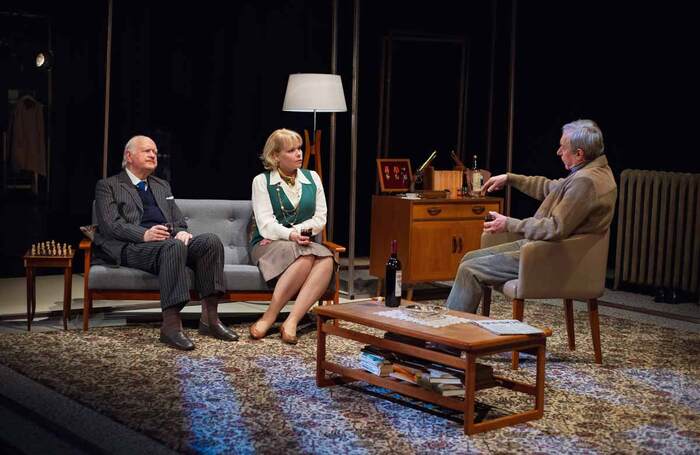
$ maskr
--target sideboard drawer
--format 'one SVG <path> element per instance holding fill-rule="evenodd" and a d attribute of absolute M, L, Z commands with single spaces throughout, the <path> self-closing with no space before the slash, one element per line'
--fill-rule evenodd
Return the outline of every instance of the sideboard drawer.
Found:
<path fill-rule="evenodd" d="M 414 204 L 412 208 L 412 218 L 416 220 L 468 218 L 482 218 L 490 211 L 499 211 L 499 203 L 480 203 L 476 202 L 472 204 Z"/>

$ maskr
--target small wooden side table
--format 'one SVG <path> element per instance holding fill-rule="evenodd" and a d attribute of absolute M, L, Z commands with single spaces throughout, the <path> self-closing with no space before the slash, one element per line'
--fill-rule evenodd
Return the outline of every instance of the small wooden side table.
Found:
<path fill-rule="evenodd" d="M 27 323 L 28 331 L 30 331 L 36 308 L 36 296 L 35 269 L 40 268 L 62 268 L 64 271 L 64 288 L 63 311 L 63 322 L 64 330 L 67 330 L 67 321 L 71 306 L 72 280 L 72 264 L 75 253 L 73 249 L 70 254 L 53 256 L 45 255 L 32 255 L 29 249 L 23 257 L 26 271 L 27 287 Z"/>

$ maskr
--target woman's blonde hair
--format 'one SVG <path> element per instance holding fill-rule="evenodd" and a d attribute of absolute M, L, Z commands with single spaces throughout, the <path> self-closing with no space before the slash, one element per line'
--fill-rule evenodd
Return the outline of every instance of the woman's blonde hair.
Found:
<path fill-rule="evenodd" d="M 278 153 L 295 145 L 301 146 L 302 142 L 301 136 L 296 132 L 292 130 L 282 128 L 274 131 L 268 138 L 265 144 L 260 158 L 266 170 L 272 170 L 277 168 L 278 162 L 276 159 Z"/>

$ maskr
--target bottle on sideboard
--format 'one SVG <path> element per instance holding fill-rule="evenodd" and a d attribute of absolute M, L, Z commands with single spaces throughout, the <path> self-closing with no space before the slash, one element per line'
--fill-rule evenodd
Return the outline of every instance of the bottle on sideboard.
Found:
<path fill-rule="evenodd" d="M 483 181 L 483 176 L 478 167 L 477 160 L 477 155 L 473 155 L 473 164 L 471 172 L 472 182 L 471 194 L 473 197 L 477 197 L 481 196 L 482 187 Z"/>
<path fill-rule="evenodd" d="M 401 263 L 397 257 L 397 240 L 391 240 L 391 254 L 386 264 L 385 273 L 385 305 L 389 307 L 399 307 L 401 300 L 401 284 L 402 278 Z"/>

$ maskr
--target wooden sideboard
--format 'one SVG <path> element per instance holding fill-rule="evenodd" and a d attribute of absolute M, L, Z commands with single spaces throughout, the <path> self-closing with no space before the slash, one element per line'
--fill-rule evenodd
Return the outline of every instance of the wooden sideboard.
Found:
<path fill-rule="evenodd" d="M 503 199 L 493 197 L 449 199 L 407 199 L 395 196 L 374 195 L 372 199 L 370 261 L 370 274 L 384 280 L 385 264 L 390 254 L 390 242 L 394 239 L 398 241 L 398 257 L 402 265 L 402 280 L 408 289 L 408 296 L 412 295 L 412 284 L 420 282 L 453 280 L 462 257 L 469 251 L 479 248 L 485 215 L 490 211 L 502 213 Z"/>

